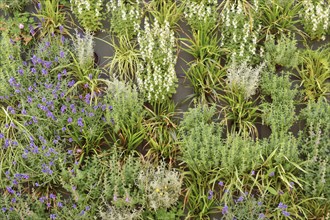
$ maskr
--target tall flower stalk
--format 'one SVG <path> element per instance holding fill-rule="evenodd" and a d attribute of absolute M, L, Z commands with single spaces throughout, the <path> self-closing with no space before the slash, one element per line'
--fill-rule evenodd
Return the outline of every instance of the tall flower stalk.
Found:
<path fill-rule="evenodd" d="M 140 50 L 142 61 L 138 64 L 137 77 L 137 82 L 140 89 L 145 95 L 146 99 L 151 102 L 159 102 L 169 97 L 175 93 L 178 79 L 176 78 L 175 65 L 177 60 L 176 51 L 176 46 L 174 34 L 167 21 L 164 26 L 161 26 L 156 19 L 151 26 L 147 17 L 145 20 L 145 30 L 138 33 L 138 42 L 140 46 Z"/>

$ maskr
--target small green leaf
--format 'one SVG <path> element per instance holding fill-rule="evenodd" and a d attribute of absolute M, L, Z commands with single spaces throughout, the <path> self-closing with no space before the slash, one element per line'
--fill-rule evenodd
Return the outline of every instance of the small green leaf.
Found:
<path fill-rule="evenodd" d="M 267 189 L 270 193 L 274 195 L 278 195 L 277 191 L 273 188 L 271 187 L 267 187 Z"/>

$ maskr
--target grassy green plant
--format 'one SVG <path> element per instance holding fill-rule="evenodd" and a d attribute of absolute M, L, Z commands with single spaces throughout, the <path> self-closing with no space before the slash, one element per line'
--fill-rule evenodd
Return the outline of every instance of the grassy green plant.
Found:
<path fill-rule="evenodd" d="M 297 2 L 293 0 L 284 1 L 276 0 L 263 0 L 260 4 L 260 11 L 259 9 L 260 14 L 258 18 L 260 20 L 262 27 L 261 31 L 263 32 L 264 36 L 270 35 L 274 35 L 277 37 L 283 34 L 287 34 L 293 32 L 298 34 L 303 37 L 305 37 L 304 31 L 299 30 L 295 25 L 300 22 L 298 16 L 298 14 L 301 9 L 301 3 Z"/>
<path fill-rule="evenodd" d="M 330 75 L 330 46 L 328 45 L 325 47 L 323 47 L 316 50 L 308 49 L 301 53 L 300 57 L 300 61 L 298 67 L 297 66 L 298 73 L 293 75 L 301 81 L 300 84 L 303 88 L 304 96 L 304 100 L 316 100 L 320 97 L 326 98 L 329 93 L 330 89 L 330 85 L 329 81 Z"/>
<path fill-rule="evenodd" d="M 259 108 L 256 104 L 256 100 L 252 100 L 252 96 L 256 93 L 256 90 L 259 84 L 259 79 L 264 65 L 262 64 L 255 68 L 253 68 L 245 63 L 239 65 L 234 63 L 228 68 L 227 79 L 227 83 L 225 92 L 225 95 L 221 95 L 220 99 L 224 101 L 225 105 L 222 110 L 224 117 L 223 122 L 226 122 L 227 128 L 231 127 L 231 131 L 246 135 L 249 134 L 253 136 L 257 136 L 258 132 L 255 123 L 259 115 Z"/>
<path fill-rule="evenodd" d="M 33 15 L 38 19 L 39 19 L 39 25 L 35 28 L 30 28 L 34 33 L 36 28 L 38 38 L 42 38 L 48 35 L 57 34 L 68 34 L 69 36 L 69 33 L 66 27 L 67 27 L 68 20 L 70 17 L 67 13 L 66 11 L 59 7 L 59 0 L 46 0 L 39 3 L 36 9 L 37 11 L 38 12 Z"/>
<path fill-rule="evenodd" d="M 222 85 L 224 84 L 225 68 L 215 61 L 210 59 L 206 59 L 208 60 L 196 61 L 190 63 L 190 68 L 184 73 L 192 85 L 195 93 L 187 97 L 187 99 L 191 99 L 191 103 L 192 102 L 197 100 L 199 103 L 216 102 L 218 95 L 218 91 L 220 91 Z"/>
<path fill-rule="evenodd" d="M 151 106 L 145 106 L 147 114 L 143 124 L 147 132 L 146 134 L 147 146 L 148 151 L 146 155 L 150 160 L 154 160 L 158 161 L 162 158 L 167 158 L 171 161 L 175 161 L 178 151 L 177 122 L 176 118 L 177 114 L 175 110 L 176 106 L 172 100 L 167 100 L 161 103 L 156 103 Z"/>
<path fill-rule="evenodd" d="M 61 65 L 57 67 L 52 70 L 54 72 L 64 68 L 67 70 L 67 74 L 73 76 L 72 82 L 73 84 L 66 94 L 67 95 L 77 89 L 78 87 L 83 88 L 83 94 L 81 95 L 86 95 L 90 97 L 89 102 L 91 104 L 94 102 L 97 106 L 97 96 L 100 95 L 102 90 L 104 90 L 104 85 L 108 81 L 98 77 L 101 71 L 97 68 L 94 68 L 95 63 L 94 56 L 94 38 L 88 30 L 84 36 L 80 36 L 77 31 L 75 39 L 73 41 L 73 47 L 74 53 L 69 50 L 65 51 L 60 51 L 64 54 L 68 53 L 67 54 L 71 55 L 72 62 L 65 65 Z"/>
<path fill-rule="evenodd" d="M 183 8 L 184 6 L 179 1 L 169 0 L 164 0 L 166 1 L 160 0 L 153 0 L 146 4 L 146 11 L 150 13 L 154 19 L 158 21 L 162 26 L 166 25 L 167 22 L 171 30 L 177 30 L 179 27 L 178 23 L 181 19 Z"/>
<path fill-rule="evenodd" d="M 192 37 L 184 38 L 182 39 L 183 47 L 184 45 L 183 50 L 184 50 L 193 56 L 196 60 L 201 61 L 208 59 L 206 58 L 212 59 L 216 61 L 218 61 L 219 58 L 221 54 L 220 53 L 220 49 L 218 45 L 219 44 L 219 40 L 216 34 L 208 33 L 204 29 L 193 32 L 193 33 Z"/>
<path fill-rule="evenodd" d="M 113 47 L 114 51 L 114 55 L 111 57 L 106 57 L 109 59 L 109 63 L 105 65 L 106 69 L 108 67 L 111 74 L 116 78 L 127 81 L 134 82 L 136 81 L 136 74 L 138 67 L 140 55 L 137 42 L 133 40 L 130 40 L 126 37 L 119 37 L 116 39 L 113 38 L 109 44 Z"/>

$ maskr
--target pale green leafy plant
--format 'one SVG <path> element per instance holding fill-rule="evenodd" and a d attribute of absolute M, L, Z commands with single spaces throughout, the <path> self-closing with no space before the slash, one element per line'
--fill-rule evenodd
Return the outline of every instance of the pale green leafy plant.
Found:
<path fill-rule="evenodd" d="M 18 69 L 19 71 L 19 66 L 21 61 L 20 50 L 21 49 L 20 44 L 16 44 L 12 45 L 10 39 L 7 32 L 2 32 L 1 34 L 0 45 L 2 49 L 1 48 L 0 54 L 2 58 L 0 61 L 0 79 L 2 83 L 0 85 L 0 103 L 3 102 L 11 102 L 15 100 L 15 98 L 13 97 L 9 99 L 9 95 L 12 91 L 13 89 L 11 85 L 10 84 L 10 80 L 13 76 L 15 79 L 18 74 L 19 76 Z M 20 81 L 17 83 L 21 83 Z"/>
<path fill-rule="evenodd" d="M 156 211 L 163 208 L 168 209 L 176 205 L 178 201 L 181 192 L 182 180 L 181 174 L 177 171 L 171 168 L 167 168 L 165 163 L 163 161 L 160 165 L 155 168 L 151 165 L 147 165 L 139 174 L 138 179 L 138 183 L 139 189 L 143 190 L 145 193 L 147 201 L 147 206 Z"/>
<path fill-rule="evenodd" d="M 285 67 L 290 68 L 296 67 L 298 65 L 299 53 L 297 47 L 297 42 L 295 39 L 295 35 L 289 36 L 282 35 L 279 39 L 275 40 L 275 36 L 269 35 L 266 40 L 265 43 L 265 58 L 269 67 L 273 69 L 277 65 Z"/>
<path fill-rule="evenodd" d="M 80 68 L 83 69 L 87 69 L 91 68 L 94 64 L 94 44 L 95 46 L 94 38 L 91 33 L 91 32 L 87 30 L 85 34 L 79 34 L 77 31 L 73 42 L 73 46 L 75 51 L 74 51 L 76 55 L 76 59 Z"/>
<path fill-rule="evenodd" d="M 176 49 L 176 42 L 173 31 L 170 28 L 169 24 L 167 23 L 162 27 L 156 19 L 151 25 L 146 17 L 145 22 L 145 30 L 138 33 L 138 41 L 140 46 L 141 60 L 138 66 L 137 77 L 137 81 L 140 91 L 145 94 L 146 100 L 150 102 L 159 102 L 172 96 L 172 94 L 176 92 L 177 83 L 178 81 L 175 70 L 175 65 L 177 60 Z"/>
<path fill-rule="evenodd" d="M 330 107 L 328 102 L 320 98 L 317 102 L 309 101 L 306 108 L 301 111 L 300 116 L 301 118 L 306 120 L 306 129 L 300 133 L 301 143 L 300 157 L 306 161 L 305 167 L 309 172 L 301 174 L 306 182 L 305 187 L 305 196 L 321 198 L 305 204 L 307 206 L 313 207 L 311 215 L 320 217 L 325 217 L 325 213 L 324 210 L 329 209 L 330 205 L 328 199 L 330 196 L 330 191 L 327 185 L 330 180 L 330 161 L 328 156 L 329 154 L 329 141 L 328 135 L 330 131 L 330 123 L 328 115 L 330 114 Z"/>
<path fill-rule="evenodd" d="M 267 73 L 262 77 L 260 86 L 261 88 L 261 93 L 264 95 L 270 95 L 272 101 L 271 103 L 265 102 L 261 106 L 263 114 L 262 113 L 263 122 L 267 125 L 269 125 L 272 131 L 272 135 L 287 133 L 291 127 L 297 119 L 295 113 L 295 102 L 294 100 L 298 92 L 296 88 L 291 90 L 292 84 L 289 79 L 289 74 L 284 73 L 280 76 L 277 76 L 271 73 Z"/>
<path fill-rule="evenodd" d="M 218 124 L 211 122 L 211 118 L 215 113 L 215 107 L 208 108 L 206 105 L 202 106 L 202 105 L 195 108 L 191 109 L 184 115 L 184 119 L 180 126 L 180 132 L 182 139 L 181 149 L 182 155 L 182 159 L 188 168 L 193 171 L 199 174 L 204 174 L 210 172 L 214 169 L 220 168 L 221 159 L 218 155 L 222 148 L 223 144 L 221 139 L 222 127 Z M 194 118 L 194 121 L 190 120 Z M 198 122 L 197 118 L 200 119 Z"/>
<path fill-rule="evenodd" d="M 232 89 L 236 86 L 244 95 L 244 99 L 248 99 L 256 93 L 256 89 L 258 88 L 259 84 L 259 80 L 263 70 L 265 64 L 262 64 L 254 68 L 250 66 L 245 62 L 244 62 L 240 64 L 235 63 L 231 64 L 227 71 L 227 83 L 228 87 Z"/>
<path fill-rule="evenodd" d="M 106 99 L 110 106 L 111 104 L 111 109 L 107 109 L 106 115 L 105 116 L 107 121 L 113 129 L 113 131 L 110 131 L 113 136 L 114 142 L 119 138 L 121 146 L 127 148 L 128 151 L 134 150 L 138 146 L 140 145 L 144 138 L 145 131 L 142 125 L 142 122 L 145 114 L 143 104 L 143 98 L 140 96 L 135 87 L 133 87 L 129 84 L 116 80 L 107 83 Z"/>
<path fill-rule="evenodd" d="M 22 10 L 27 4 L 31 3 L 31 0 L 2 0 L 0 4 L 0 9 L 5 11 L 6 12 L 22 11 Z"/>
<path fill-rule="evenodd" d="M 212 184 L 214 184 L 217 179 L 217 175 L 221 169 L 221 156 L 219 155 L 223 147 L 223 142 L 221 138 L 222 128 L 218 123 L 211 122 L 216 110 L 215 107 L 209 107 L 206 105 L 199 105 L 195 108 L 191 108 L 184 114 L 184 118 L 179 128 L 181 141 L 180 149 L 182 153 L 181 158 L 180 158 L 185 169 L 184 175 L 185 175 L 184 183 L 187 190 L 185 196 L 185 202 L 184 204 L 189 210 L 187 218 L 198 218 L 206 217 L 211 210 L 214 201 L 207 198 L 208 192 Z"/>
<path fill-rule="evenodd" d="M 107 210 L 101 211 L 100 210 L 100 215 L 101 219 L 106 220 L 132 220 L 141 219 L 142 217 L 142 211 L 137 209 L 132 209 L 132 207 L 123 207 L 109 206 L 108 204 Z"/>

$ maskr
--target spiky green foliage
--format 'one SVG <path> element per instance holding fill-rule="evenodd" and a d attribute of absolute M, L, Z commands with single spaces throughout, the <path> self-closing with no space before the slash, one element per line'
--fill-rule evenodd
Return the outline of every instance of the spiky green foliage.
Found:
<path fill-rule="evenodd" d="M 269 67 L 274 69 L 275 65 L 277 65 L 285 67 L 290 68 L 296 67 L 298 65 L 298 61 L 299 55 L 297 47 L 297 42 L 295 39 L 295 35 L 287 37 L 288 36 L 282 35 L 280 39 L 275 40 L 275 36 L 271 35 L 267 37 L 265 44 L 265 58 Z"/>

